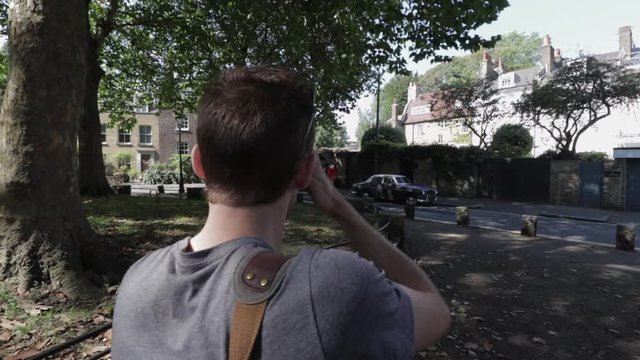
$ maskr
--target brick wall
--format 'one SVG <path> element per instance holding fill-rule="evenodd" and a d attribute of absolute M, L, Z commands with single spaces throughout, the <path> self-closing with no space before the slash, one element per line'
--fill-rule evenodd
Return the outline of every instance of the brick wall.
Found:
<path fill-rule="evenodd" d="M 150 113 L 136 114 L 136 123 L 131 129 L 130 143 L 120 143 L 118 137 L 118 126 L 110 127 L 106 128 L 106 142 L 102 144 L 102 149 L 105 159 L 105 163 L 111 163 L 116 167 L 115 155 L 121 153 L 129 153 L 131 161 L 131 168 L 140 171 L 141 165 L 142 155 L 149 155 L 149 166 L 159 160 L 159 155 L 158 150 L 160 146 L 158 115 Z M 144 144 L 140 142 L 140 126 L 151 126 L 151 144 Z M 108 113 L 101 113 L 100 118 L 101 124 L 109 124 L 110 120 Z"/>
<path fill-rule="evenodd" d="M 550 202 L 556 204 L 578 205 L 580 201 L 580 175 L 579 177 L 580 161 L 570 160 L 568 161 L 552 161 L 550 171 Z"/>
<path fill-rule="evenodd" d="M 159 155 L 159 161 L 164 162 L 168 161 L 172 154 L 177 154 L 178 134 L 176 127 L 175 114 L 171 111 L 162 110 L 159 115 L 159 147 L 158 151 Z M 187 117 L 189 121 L 189 129 L 181 131 L 182 142 L 186 142 L 190 151 L 197 142 L 196 138 L 197 118 L 195 114 L 188 114 Z"/>

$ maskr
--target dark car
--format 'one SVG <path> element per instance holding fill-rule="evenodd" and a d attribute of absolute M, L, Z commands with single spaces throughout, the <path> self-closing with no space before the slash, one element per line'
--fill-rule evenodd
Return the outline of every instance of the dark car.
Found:
<path fill-rule="evenodd" d="M 372 176 L 367 180 L 353 185 L 352 192 L 354 195 L 365 198 L 372 198 L 378 201 L 382 200 L 403 203 L 409 198 L 415 199 L 417 203 L 428 204 L 437 201 L 437 189 L 428 186 L 416 184 L 412 184 L 410 180 L 406 177 L 401 175 L 387 174 L 377 174 Z"/>

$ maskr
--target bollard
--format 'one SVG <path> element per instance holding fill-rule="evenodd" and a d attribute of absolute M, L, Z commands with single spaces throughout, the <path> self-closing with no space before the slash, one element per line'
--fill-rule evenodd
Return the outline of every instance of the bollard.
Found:
<path fill-rule="evenodd" d="M 537 216 L 527 215 L 522 215 L 521 222 L 521 235 L 529 237 L 536 237 L 537 235 Z"/>
<path fill-rule="evenodd" d="M 456 223 L 459 225 L 469 225 L 469 207 L 460 206 L 456 208 Z"/>
<path fill-rule="evenodd" d="M 617 224 L 616 229 L 616 248 L 621 250 L 630 251 L 634 251 L 635 247 L 635 229 L 633 225 Z"/>
<path fill-rule="evenodd" d="M 304 194 L 302 192 L 298 192 L 296 198 L 296 202 L 299 203 L 303 203 L 304 198 Z"/>
<path fill-rule="evenodd" d="M 406 201 L 404 207 L 405 215 L 407 219 L 414 219 L 415 217 L 415 199 L 411 197 L 409 197 Z"/>
<path fill-rule="evenodd" d="M 164 194 L 165 192 L 165 190 L 163 185 L 158 185 L 157 190 L 158 188 L 158 193 L 160 194 Z"/>

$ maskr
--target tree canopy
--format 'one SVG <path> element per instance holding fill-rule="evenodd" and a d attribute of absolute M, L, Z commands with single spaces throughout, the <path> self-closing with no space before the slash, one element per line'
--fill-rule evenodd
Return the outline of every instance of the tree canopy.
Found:
<path fill-rule="evenodd" d="M 400 129 L 387 126 L 380 126 L 379 131 L 374 127 L 367 130 L 364 132 L 361 142 L 361 147 L 370 142 L 387 143 L 406 145 L 406 138 L 404 133 Z"/>
<path fill-rule="evenodd" d="M 325 127 L 320 127 L 316 129 L 316 133 L 315 144 L 316 148 L 328 148 L 345 147 L 347 144 L 348 136 L 347 131 L 343 124 L 339 126 Z"/>
<path fill-rule="evenodd" d="M 444 86 L 440 94 L 449 117 L 461 120 L 464 126 L 470 129 L 473 134 L 479 139 L 479 146 L 485 150 L 488 148 L 487 137 L 492 132 L 494 123 L 504 115 L 505 109 L 497 90 L 492 87 L 493 83 L 489 80 L 482 79 L 478 80 L 472 80 Z"/>
<path fill-rule="evenodd" d="M 491 150 L 496 157 L 501 158 L 516 158 L 525 157 L 530 154 L 533 146 L 533 138 L 527 129 L 522 124 L 505 124 L 497 129 L 492 139 L 491 146 Z"/>
<path fill-rule="evenodd" d="M 549 134 L 556 143 L 556 150 L 561 158 L 570 158 L 575 155 L 577 142 L 582 134 L 599 121 L 610 115 L 613 108 L 620 106 L 628 106 L 640 99 L 640 73 L 613 64 L 601 62 L 591 57 L 565 60 L 559 69 L 541 83 L 535 83 L 531 91 L 523 94 L 521 98 L 515 105 L 516 110 L 521 113 L 529 124 L 537 126 Z"/>

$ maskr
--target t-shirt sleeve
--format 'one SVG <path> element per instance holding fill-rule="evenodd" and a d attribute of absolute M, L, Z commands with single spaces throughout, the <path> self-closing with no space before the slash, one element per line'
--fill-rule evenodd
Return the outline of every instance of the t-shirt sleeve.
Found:
<path fill-rule="evenodd" d="M 370 261 L 364 259 L 355 253 L 337 250 L 319 250 L 312 258 L 310 272 L 311 298 L 320 340 L 327 359 L 414 359 L 414 330 L 412 306 L 409 297 L 397 286 L 386 278 L 384 272 L 378 268 Z"/>

